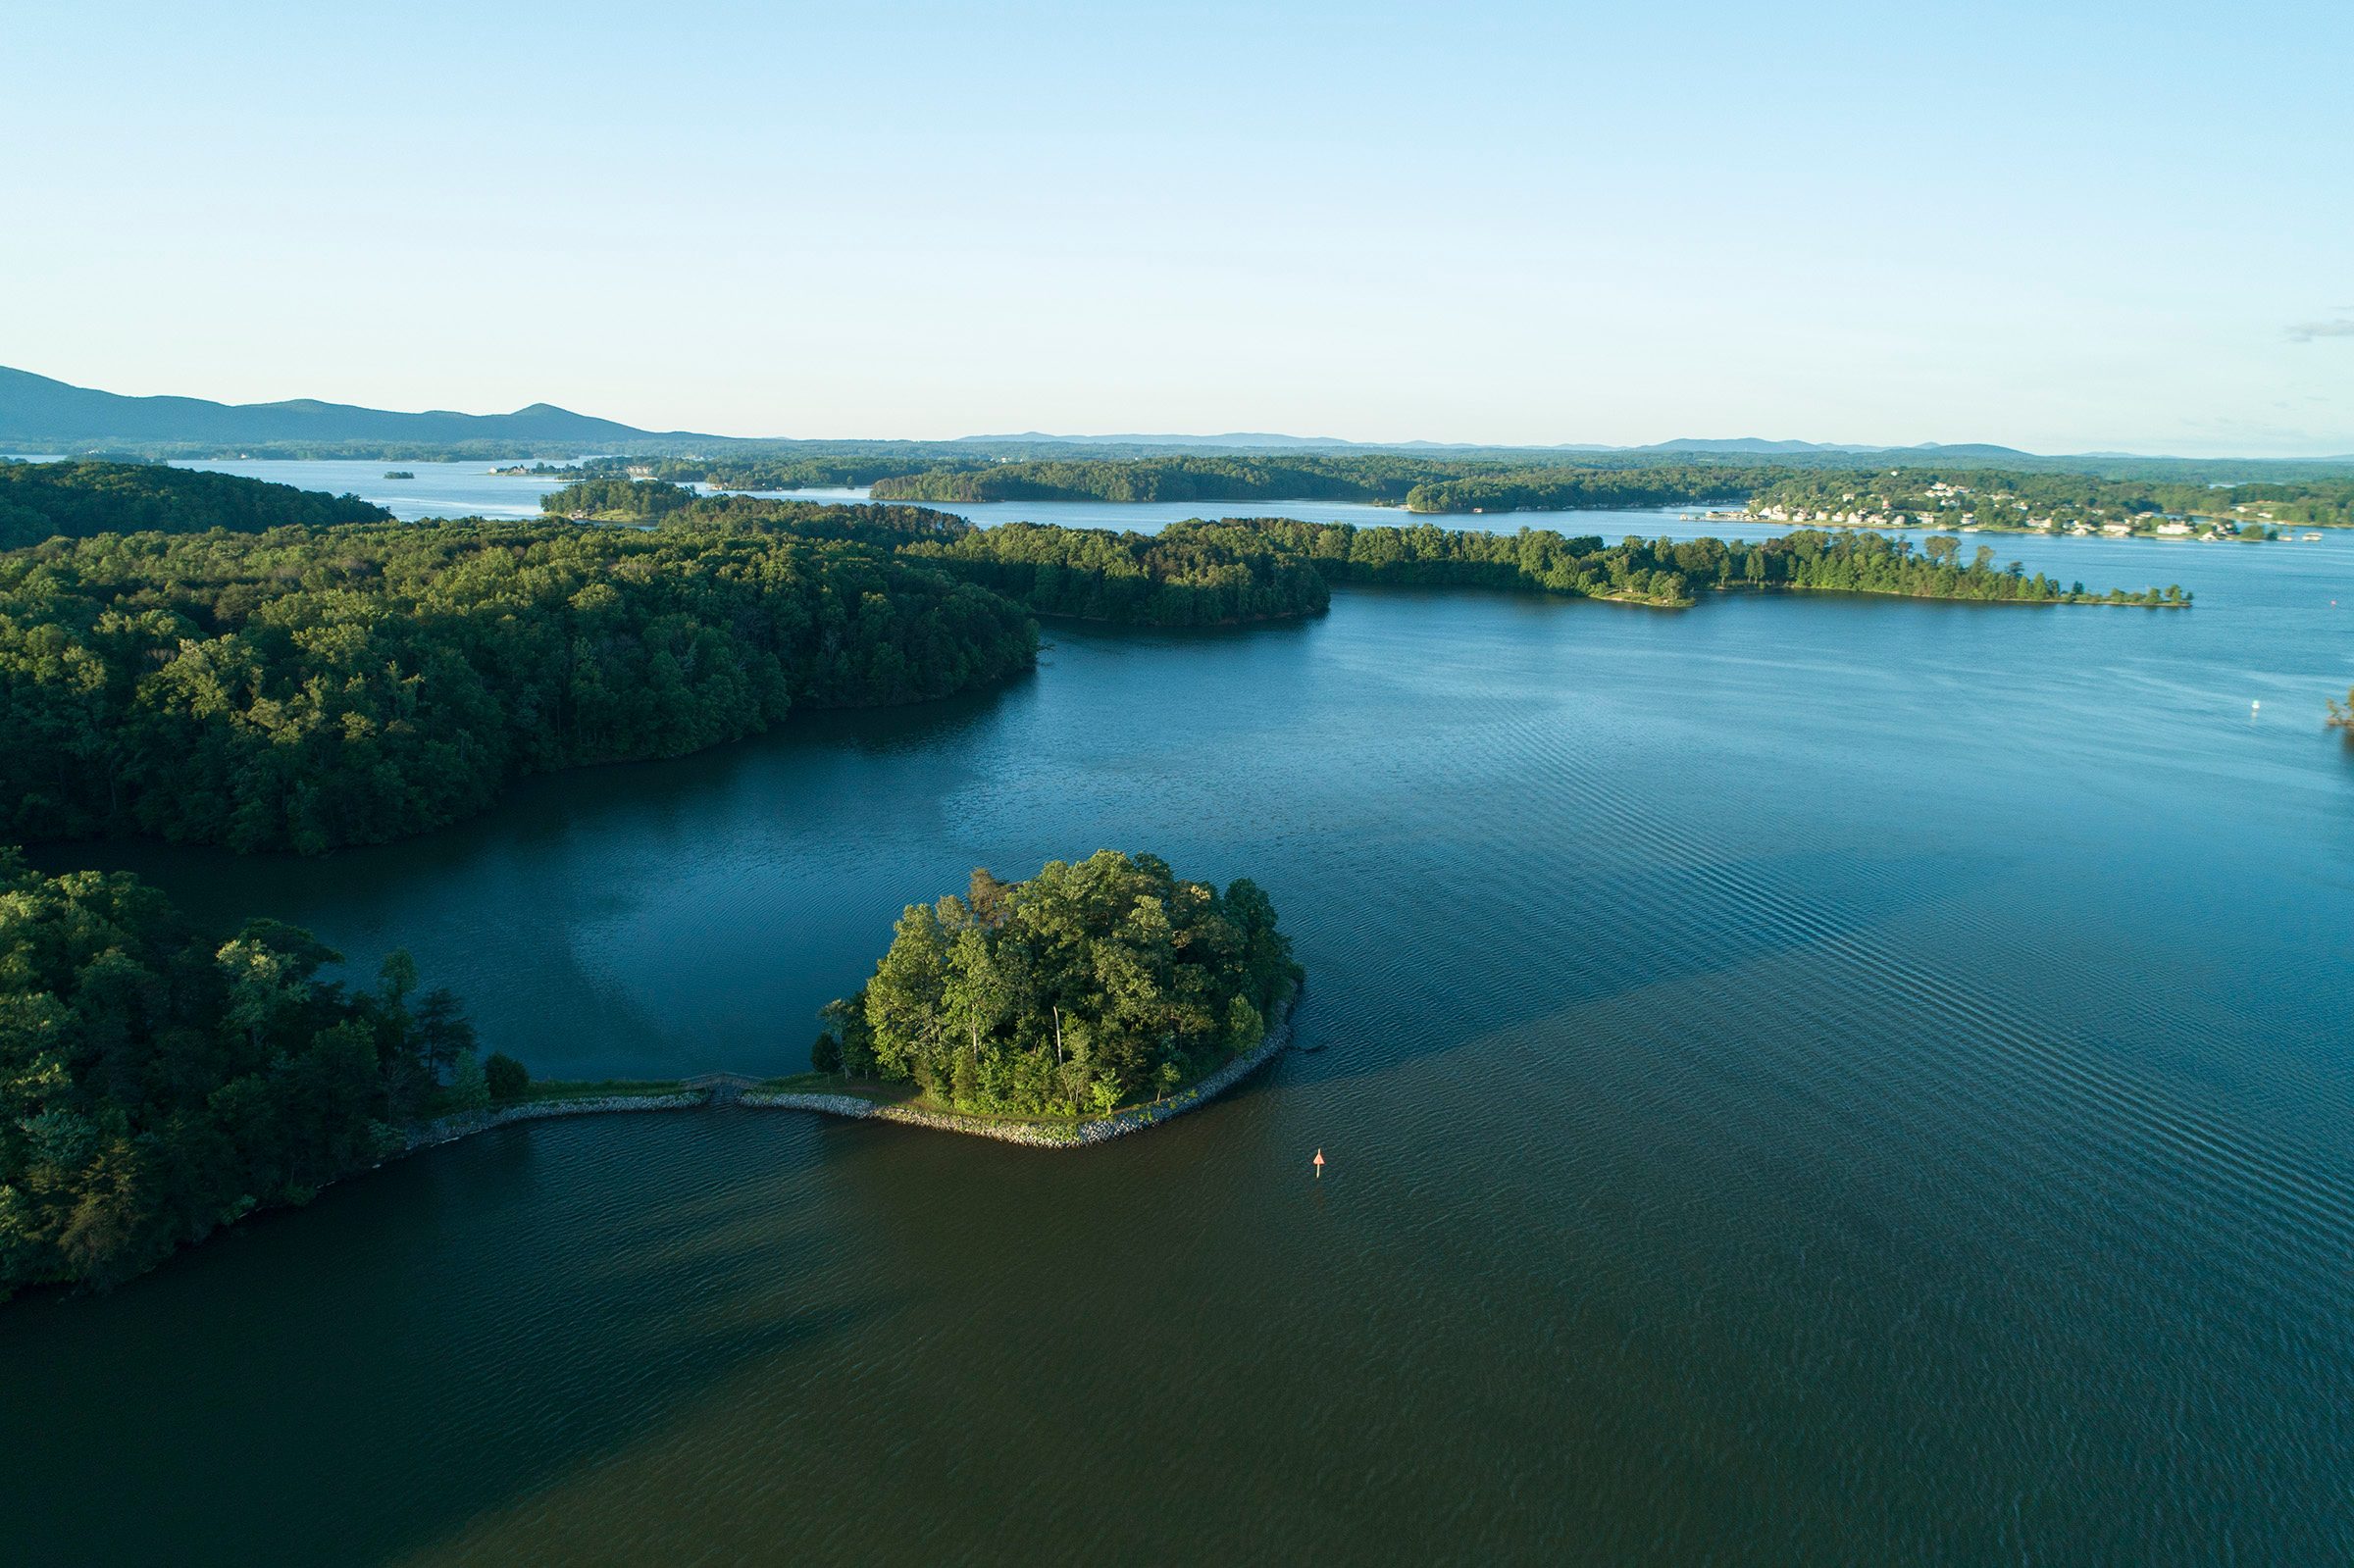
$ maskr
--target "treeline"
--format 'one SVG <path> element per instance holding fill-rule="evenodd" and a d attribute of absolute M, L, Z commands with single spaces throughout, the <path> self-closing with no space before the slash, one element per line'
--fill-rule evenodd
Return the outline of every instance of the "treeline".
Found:
<path fill-rule="evenodd" d="M 21 548 L 56 536 L 78 538 L 109 531 L 191 532 L 219 529 L 249 532 L 283 526 L 325 527 L 336 524 L 391 520 L 389 511 L 350 495 L 336 497 L 288 485 L 157 464 L 74 461 L 27 463 L 0 460 L 0 550 Z"/>
<path fill-rule="evenodd" d="M 1435 473 L 1463 472 L 1467 467 L 1400 456 L 1169 456 L 1128 460 L 1078 460 L 1009 463 L 954 470 L 945 469 L 874 481 L 874 498 L 955 502 L 1099 500 L 1124 503 L 1306 499 L 1399 502 Z"/>
<path fill-rule="evenodd" d="M 386 960 L 375 989 L 352 990 L 318 976 L 339 958 L 300 929 L 255 920 L 229 937 L 193 929 L 160 892 L 128 875 L 81 871 L 51 878 L 26 868 L 15 850 L 0 849 L 0 1300 L 27 1285 L 121 1281 L 257 1208 L 306 1201 L 320 1188 L 399 1148 L 399 1127 L 429 1109 L 444 1073 L 482 1087 L 472 1030 L 448 991 L 418 992 L 415 966 L 399 951 Z"/>
<path fill-rule="evenodd" d="M 1158 535 L 1024 524 L 981 530 L 953 514 L 901 504 L 832 505 L 730 494 L 703 496 L 662 481 L 588 480 L 544 496 L 543 508 L 557 515 L 657 523 L 664 530 L 694 528 L 774 531 L 804 538 L 849 540 L 887 547 L 1018 601 L 1037 614 L 1133 625 L 1199 627 L 1318 613 L 1330 598 L 1323 581 L 1305 563 L 1264 546 L 1172 530 Z"/>
<path fill-rule="evenodd" d="M 1432 525 L 1372 528 L 1277 520 L 1230 520 L 1222 523 L 1182 525 L 1173 532 L 1302 556 L 1329 582 L 1487 587 L 1672 605 L 1688 604 L 1699 591 L 1753 587 L 1884 593 L 1909 596 L 2038 603 L 2090 602 L 2174 605 L 2191 602 L 2179 587 L 2095 594 L 2012 564 L 1997 567 L 1992 550 L 1981 546 L 1967 565 L 1959 560 L 1959 540 L 1932 536 L 1918 552 L 1910 540 L 1871 533 L 1830 533 L 1807 529 L 1762 541 L 1627 537 L 1612 547 L 1596 535 L 1565 536 L 1551 531 L 1522 530 L 1510 534 L 1447 529 Z"/>
<path fill-rule="evenodd" d="M 1101 850 L 1080 863 L 1050 862 L 1029 881 L 1009 885 L 977 868 L 967 894 L 906 907 L 870 982 L 856 995 L 827 1008 L 830 1031 L 812 1055 L 818 1069 L 918 1084 L 929 1096 L 960 1111 L 1027 1115 L 1104 1114 L 1142 1093 L 1171 1093 L 1262 1042 L 1269 1014 L 1292 993 L 1301 976 L 1265 892 L 1245 879 L 1226 887 L 1177 879 L 1157 856 Z"/>
<path fill-rule="evenodd" d="M 968 452 L 952 456 L 922 456 L 888 443 L 877 443 L 879 450 L 818 453 L 798 456 L 669 457 L 650 459 L 606 458 L 584 460 L 576 471 L 590 478 L 626 477 L 630 469 L 643 470 L 652 479 L 679 484 L 702 483 L 722 489 L 743 491 L 785 491 L 809 488 L 864 486 L 890 478 L 981 466 L 990 460 Z"/>
<path fill-rule="evenodd" d="M 971 522 L 951 514 L 916 506 L 808 502 L 734 494 L 702 495 L 682 485 L 655 480 L 591 479 L 571 484 L 541 497 L 542 511 L 552 516 L 625 522 L 656 522 L 664 525 L 774 530 L 800 537 L 860 541 L 887 546 L 953 538 L 975 531 Z"/>
<path fill-rule="evenodd" d="M 1253 537 L 1180 525 L 1155 535 L 1018 523 L 970 531 L 946 542 L 915 544 L 905 552 L 1016 600 L 1037 614 L 1086 620 L 1167 627 L 1202 627 L 1322 613 L 1329 604 L 1329 588 L 1314 568 L 1297 554 Z"/>
<path fill-rule="evenodd" d="M 1781 467 L 1654 459 L 1541 463 L 1367 455 L 1356 456 L 1216 457 L 1177 456 L 1122 461 L 1021 462 L 875 481 L 874 497 L 947 502 L 1058 501 L 1164 502 L 1318 499 L 1396 504 L 1423 513 L 1643 507 L 1740 497 L 1792 471 Z"/>
<path fill-rule="evenodd" d="M 2226 485 L 2137 478 L 2116 479 L 2079 474 L 1974 469 L 1900 469 L 1871 475 L 1815 473 L 1784 476 L 1752 494 L 1751 508 L 1765 514 L 1786 514 L 1794 521 L 1884 522 L 1892 513 L 1912 522 L 1927 516 L 1942 524 L 1966 515 L 1980 528 L 2103 526 L 2122 522 L 2147 532 L 2160 519 L 2210 520 L 2239 529 L 2275 523 L 2354 526 L 2354 478 Z"/>
<path fill-rule="evenodd" d="M 753 531 L 590 529 L 472 522 L 182 535 L 114 534 L 0 555 L 0 838 L 49 838 L 127 831 L 245 849 L 315 851 L 427 832 L 482 810 L 517 776 L 588 763 L 678 755 L 771 728 L 793 706 L 842 707 L 914 702 L 994 683 L 1034 663 L 1036 625 L 1007 599 L 868 547 Z"/>
<path fill-rule="evenodd" d="M 1640 467 L 1575 467 L 1548 468 L 1431 480 L 1414 485 L 1406 496 L 1407 508 L 1417 513 L 1455 514 L 1507 511 L 1641 508 L 1738 499 L 1790 471 L 1776 467 L 1697 464 L 1662 464 Z"/>

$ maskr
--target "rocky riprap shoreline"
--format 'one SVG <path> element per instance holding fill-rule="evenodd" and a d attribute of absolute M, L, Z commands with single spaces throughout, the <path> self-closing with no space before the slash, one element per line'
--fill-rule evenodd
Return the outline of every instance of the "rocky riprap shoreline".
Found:
<path fill-rule="evenodd" d="M 1099 1143 L 1148 1128 L 1203 1105 L 1253 1073 L 1293 1044 L 1293 1017 L 1301 992 L 1298 986 L 1275 1010 L 1261 1044 L 1170 1098 L 1089 1121 L 1061 1123 L 972 1116 L 896 1104 L 881 1104 L 853 1095 L 817 1091 L 735 1090 L 748 1080 L 729 1075 L 712 1075 L 674 1091 L 528 1101 L 482 1111 L 453 1114 L 410 1127 L 393 1158 L 517 1122 L 590 1114 L 699 1108 L 724 1100 L 757 1109 L 799 1109 L 847 1118 L 882 1120 L 1040 1147 L 1066 1148 Z"/>
<path fill-rule="evenodd" d="M 711 1103 L 711 1092 L 702 1088 L 664 1093 L 583 1097 L 524 1102 L 484 1111 L 458 1113 L 415 1125 L 406 1131 L 403 1154 L 448 1142 L 500 1126 L 528 1120 L 610 1112 L 696 1108 Z"/>
<path fill-rule="evenodd" d="M 1066 1148 L 1099 1143 L 1148 1128 L 1203 1105 L 1250 1075 L 1291 1045 L 1299 986 L 1278 1005 L 1261 1044 L 1180 1093 L 1163 1100 L 1093 1120 L 1065 1124 L 1000 1119 L 923 1109 L 901 1104 L 880 1104 L 851 1095 L 814 1092 L 748 1090 L 737 1102 L 751 1108 L 799 1109 L 858 1119 L 876 1119 L 1040 1147 Z"/>

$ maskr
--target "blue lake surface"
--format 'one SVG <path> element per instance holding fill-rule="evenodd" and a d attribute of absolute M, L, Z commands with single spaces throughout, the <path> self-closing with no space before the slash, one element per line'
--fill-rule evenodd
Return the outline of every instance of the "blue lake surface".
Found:
<path fill-rule="evenodd" d="M 1344 590 L 1315 622 L 1200 634 L 1052 630 L 1040 671 L 1000 690 L 917 710 L 796 716 L 777 734 L 691 758 L 530 781 L 489 815 L 421 841 L 299 862 L 125 844 L 49 847 L 42 862 L 137 868 L 211 918 L 265 912 L 309 925 L 364 967 L 395 943 L 469 998 L 486 1039 L 548 1077 L 798 1069 L 821 1003 L 857 986 L 903 902 L 1111 844 L 1267 886 L 1310 975 L 1296 1053 L 1225 1100 L 1145 1137 L 1066 1155 L 780 1113 L 720 1110 L 520 1126 L 403 1162 L 214 1240 L 104 1298 L 37 1296 L 0 1310 L 0 1515 L 26 1562 L 1369 1560 L 2325 1563 L 2354 1555 L 2354 747 L 2320 721 L 2354 680 L 2354 535 L 2316 543 L 2255 546 L 1982 536 L 2003 557 L 2098 586 L 2183 582 L 2197 609 L 2025 608 L 1828 596 L 1726 597 L 1682 613 L 1467 593 Z M 1574 531 L 1710 532 L 1670 515 L 1585 514 Z M 1023 509 L 1053 520 L 1155 522 L 1154 508 Z M 1268 511 L 1397 522 L 1399 513 L 1292 503 Z"/>

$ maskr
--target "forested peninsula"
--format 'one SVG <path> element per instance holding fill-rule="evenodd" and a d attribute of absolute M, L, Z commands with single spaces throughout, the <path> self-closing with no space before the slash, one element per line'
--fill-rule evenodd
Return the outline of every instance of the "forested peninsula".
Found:
<path fill-rule="evenodd" d="M 282 522 L 286 514 L 339 518 L 347 503 L 245 480 L 139 466 L 77 464 L 41 472 L 42 515 L 83 531 L 0 553 L 0 838 L 47 839 L 128 832 L 237 849 L 317 852 L 425 833 L 485 809 L 517 777 L 586 764 L 678 755 L 773 728 L 793 709 L 914 702 L 988 685 L 1034 665 L 1038 616 L 1166 627 L 1203 627 L 1321 613 L 1333 582 L 1449 585 L 1684 606 L 1705 591 L 1798 588 L 2028 603 L 2188 604 L 2178 588 L 2094 594 L 1933 536 L 1922 549 L 1875 534 L 1796 533 L 1756 543 L 1458 531 L 1428 524 L 1374 528 L 1261 520 L 1179 524 L 1154 534 L 1023 525 L 982 531 L 947 513 L 896 505 L 844 507 L 693 492 L 656 481 L 590 481 L 550 495 L 546 523 Z M 117 507 L 144 531 L 98 531 Z M 580 526 L 575 513 L 635 526 Z"/>
<path fill-rule="evenodd" d="M 0 550 L 18 549 L 56 536 L 82 538 L 104 532 L 148 531 L 181 533 L 217 529 L 250 531 L 279 527 L 316 527 L 392 520 L 389 511 L 350 495 L 336 497 L 284 484 L 156 464 L 94 462 L 28 463 L 0 461 Z"/>
<path fill-rule="evenodd" d="M 481 811 L 518 776 L 591 763 L 677 755 L 769 729 L 795 706 L 845 707 L 913 702 L 988 684 L 1033 665 L 1038 633 L 1027 613 L 1004 598 L 866 546 L 766 532 L 467 523 L 364 525 L 257 533 L 116 534 L 53 542 L 0 556 L 0 838 L 59 838 L 127 831 L 245 850 L 320 851 L 423 833 Z"/>
<path fill-rule="evenodd" d="M 487 1087 L 463 1010 L 447 990 L 419 990 L 415 967 L 402 951 L 388 957 L 374 989 L 353 989 L 319 975 L 339 957 L 299 929 L 263 919 L 227 934 L 195 930 L 159 891 L 129 875 L 79 871 L 51 878 L 26 868 L 16 851 L 0 847 L 0 1300 L 31 1284 L 116 1283 L 256 1209 L 305 1201 L 322 1187 L 401 1149 L 404 1125 L 445 1103 L 487 1103 Z"/>

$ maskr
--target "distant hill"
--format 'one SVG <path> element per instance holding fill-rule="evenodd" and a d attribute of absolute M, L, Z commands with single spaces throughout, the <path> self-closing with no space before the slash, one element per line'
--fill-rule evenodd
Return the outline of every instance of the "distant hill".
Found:
<path fill-rule="evenodd" d="M 1337 437 L 1304 437 L 1272 432 L 1232 432 L 1204 435 L 1175 433 L 1067 434 L 1031 431 L 1009 434 L 957 437 L 957 443 L 996 446 L 1020 444 L 1069 446 L 1165 446 L 1213 448 L 1221 450 L 1242 450 L 1261 448 L 1346 448 L 1361 444 Z M 1428 445 L 1416 442 L 1402 445 Z"/>
<path fill-rule="evenodd" d="M 539 402 L 504 415 L 475 415 L 445 411 L 396 412 L 306 399 L 239 406 L 181 396 L 130 397 L 77 386 L 21 370 L 0 367 L 0 450 L 79 450 L 114 443 L 194 443 L 212 445 L 294 443 L 384 442 L 441 445 L 466 442 L 555 443 L 583 452 L 618 443 L 663 438 L 701 441 L 714 439 L 686 432 L 650 432 Z"/>
<path fill-rule="evenodd" d="M 1724 439 L 1681 438 L 1624 450 L 1664 453 L 1791 455 L 1814 454 L 1892 455 L 1919 458 L 2029 458 L 2037 454 L 1990 443 L 1925 443 L 1897 447 L 1742 437 Z"/>

